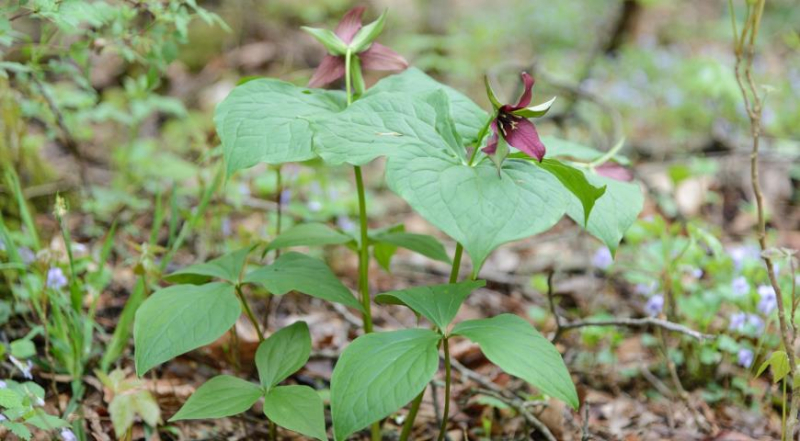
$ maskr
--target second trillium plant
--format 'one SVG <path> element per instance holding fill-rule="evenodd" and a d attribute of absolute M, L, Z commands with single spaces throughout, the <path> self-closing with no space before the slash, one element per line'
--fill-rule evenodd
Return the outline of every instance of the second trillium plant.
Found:
<path fill-rule="evenodd" d="M 382 438 L 382 420 L 410 404 L 400 439 L 408 439 L 423 392 L 444 365 L 445 399 L 439 439 L 447 432 L 451 378 L 450 339 L 467 338 L 478 345 L 488 360 L 546 394 L 577 408 L 580 402 L 570 375 L 557 349 L 523 318 L 510 314 L 453 323 L 462 302 L 485 283 L 477 278 L 487 255 L 503 244 L 545 232 L 567 214 L 614 252 L 626 229 L 634 222 L 643 204 L 638 185 L 601 176 L 597 171 L 626 164 L 624 159 L 558 138 L 540 137 L 530 118 L 543 116 L 555 100 L 531 107 L 533 78 L 523 72 L 524 94 L 515 104 L 502 104 L 486 81 L 492 108 L 488 113 L 464 95 L 408 65 L 401 56 L 375 41 L 384 26 L 385 14 L 366 26 L 362 25 L 363 7 L 349 11 L 335 31 L 305 27 L 328 51 L 309 86 L 322 86 L 343 77 L 344 92 L 302 87 L 274 79 L 255 79 L 236 87 L 216 109 L 215 120 L 229 174 L 262 163 L 274 165 L 320 158 L 330 166 L 353 165 L 359 194 L 360 234 L 354 237 L 325 224 L 299 224 L 267 243 L 266 251 L 301 246 L 346 246 L 360 253 L 359 300 L 321 260 L 296 252 L 285 252 L 267 266 L 247 263 L 257 245 L 191 266 L 166 277 L 174 285 L 155 292 L 139 309 L 135 321 L 136 367 L 140 375 L 163 362 L 216 340 L 230 329 L 244 311 L 262 339 L 255 358 L 260 384 L 229 376 L 216 376 L 199 388 L 172 419 L 217 418 L 244 412 L 262 398 L 265 417 L 273 424 L 312 438 L 342 440 L 370 426 L 373 440 Z M 275 296 L 295 291 L 347 306 L 364 316 L 364 333 L 346 347 L 336 364 L 330 384 L 331 431 L 326 424 L 322 398 L 310 387 L 283 384 L 307 362 L 312 344 L 306 323 L 299 322 L 266 336 L 245 295 L 246 286 L 259 285 Z M 434 238 L 391 227 L 369 230 L 361 166 L 379 157 L 386 158 L 386 184 L 418 213 L 457 242 L 452 260 Z M 370 295 L 369 260 L 375 257 L 384 268 L 397 246 L 452 264 L 449 283 Z M 426 320 L 418 328 L 373 332 L 370 311 L 375 305 L 404 305 Z M 361 69 L 402 71 L 366 88 Z M 465 281 L 458 281 L 464 251 L 471 257 L 473 271 Z"/>

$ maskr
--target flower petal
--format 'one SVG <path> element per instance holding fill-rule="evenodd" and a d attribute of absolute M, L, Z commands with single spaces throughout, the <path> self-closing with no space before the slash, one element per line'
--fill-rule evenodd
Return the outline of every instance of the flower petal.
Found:
<path fill-rule="evenodd" d="M 595 168 L 595 170 L 599 175 L 603 176 L 620 181 L 633 181 L 633 173 L 628 169 L 614 162 L 607 162 Z"/>
<path fill-rule="evenodd" d="M 498 136 L 497 124 L 496 120 L 493 120 L 490 125 L 492 131 L 492 135 L 487 144 L 482 150 L 482 151 L 488 155 L 491 155 L 495 153 L 497 148 L 499 139 Z"/>
<path fill-rule="evenodd" d="M 520 118 L 514 120 L 514 126 L 505 125 L 507 132 L 505 138 L 510 145 L 525 153 L 530 156 L 535 158 L 541 162 L 545 154 L 545 147 L 540 139 L 537 131 L 533 123 L 526 119 Z"/>
<path fill-rule="evenodd" d="M 345 43 L 349 44 L 357 33 L 362 27 L 362 16 L 366 9 L 364 6 L 358 6 L 347 12 L 335 29 L 335 34 L 341 38 Z"/>
<path fill-rule="evenodd" d="M 521 75 L 524 85 L 524 90 L 517 104 L 510 109 L 512 110 L 516 110 L 528 107 L 531 101 L 532 97 L 532 88 L 535 82 L 534 78 L 526 72 L 522 72 Z"/>
<path fill-rule="evenodd" d="M 358 55 L 363 68 L 367 70 L 387 71 L 399 71 L 408 68 L 408 63 L 403 57 L 393 50 L 385 46 L 378 43 L 373 43 L 368 49 Z"/>
<path fill-rule="evenodd" d="M 309 87 L 322 87 L 344 76 L 345 74 L 345 60 L 341 57 L 330 55 L 326 55 L 314 73 L 309 82 Z"/>

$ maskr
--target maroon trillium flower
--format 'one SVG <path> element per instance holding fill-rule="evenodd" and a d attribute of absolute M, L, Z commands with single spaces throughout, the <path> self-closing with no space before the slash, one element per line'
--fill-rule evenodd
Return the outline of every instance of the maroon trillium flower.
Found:
<path fill-rule="evenodd" d="M 528 107 L 531 103 L 534 80 L 528 73 L 523 72 L 521 76 L 524 83 L 524 92 L 515 105 L 507 104 L 501 105 L 496 98 L 487 78 L 486 82 L 487 92 L 496 112 L 495 119 L 491 122 L 492 136 L 482 151 L 487 154 L 492 155 L 496 153 L 500 135 L 510 145 L 541 162 L 544 157 L 546 150 L 544 145 L 541 141 L 535 126 L 528 118 L 543 116 L 549 109 L 555 98 L 545 103 L 536 106 Z"/>
<path fill-rule="evenodd" d="M 358 57 L 362 69 L 382 71 L 401 71 L 408 67 L 407 61 L 392 49 L 378 43 L 368 41 L 366 47 L 357 49 L 351 54 Z M 309 83 L 309 87 L 321 87 L 345 76 L 345 52 L 339 50 L 326 55 L 316 70 Z M 354 40 L 363 27 L 362 17 L 366 7 L 360 6 L 349 10 L 339 23 L 334 32 L 335 36 L 343 43 L 342 47 L 346 49 Z M 382 16 L 379 23 L 382 28 Z M 316 33 L 311 34 L 317 37 Z M 379 28 L 376 33 L 380 32 Z"/>

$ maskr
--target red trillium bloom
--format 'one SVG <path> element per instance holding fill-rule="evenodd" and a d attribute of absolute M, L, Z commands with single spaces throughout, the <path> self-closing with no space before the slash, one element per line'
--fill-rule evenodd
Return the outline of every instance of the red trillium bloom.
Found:
<path fill-rule="evenodd" d="M 351 55 L 357 57 L 362 69 L 382 71 L 401 71 L 408 67 L 407 61 L 400 55 L 391 49 L 378 43 L 368 41 L 366 48 L 355 48 Z M 309 82 L 309 87 L 322 87 L 344 76 L 346 67 L 345 52 L 340 50 L 335 53 L 330 53 L 325 56 Z M 363 28 L 367 30 L 362 24 L 362 17 L 366 7 L 360 6 L 352 9 L 343 17 L 334 32 L 345 48 L 350 47 L 356 37 Z M 382 16 L 379 23 L 382 28 Z M 381 29 L 377 29 L 376 35 Z M 373 31 L 375 27 L 369 30 Z"/>
<path fill-rule="evenodd" d="M 534 78 L 524 71 L 521 75 L 524 85 L 524 92 L 515 105 L 510 104 L 500 105 L 487 81 L 487 92 L 496 110 L 496 117 L 491 123 L 492 136 L 482 151 L 487 154 L 492 155 L 496 153 L 500 135 L 510 145 L 541 162 L 544 157 L 546 150 L 544 145 L 541 141 L 535 126 L 528 118 L 545 115 L 553 100 L 537 106 L 529 107 L 532 97 L 532 88 L 534 84 Z"/>

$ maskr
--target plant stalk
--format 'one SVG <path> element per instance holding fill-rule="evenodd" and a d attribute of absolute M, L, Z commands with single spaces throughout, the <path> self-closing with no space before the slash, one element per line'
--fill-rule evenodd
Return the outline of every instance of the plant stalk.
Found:
<path fill-rule="evenodd" d="M 276 208 L 276 231 L 275 233 L 276 237 L 280 235 L 282 227 L 282 192 L 283 194 L 282 179 L 281 167 L 279 164 L 276 168 L 276 194 L 275 198 Z M 280 257 L 281 252 L 281 248 L 276 248 L 275 253 L 275 258 Z"/>
<path fill-rule="evenodd" d="M 443 345 L 444 356 L 445 376 L 445 386 L 444 407 L 442 417 L 442 422 L 438 438 L 438 441 L 444 441 L 449 417 L 450 396 L 451 386 L 451 363 L 450 358 L 448 338 L 442 339 Z"/>
<path fill-rule="evenodd" d="M 257 320 L 252 311 L 241 289 L 241 285 L 236 285 L 236 292 L 242 304 L 246 314 L 249 319 L 254 327 L 258 335 L 259 342 L 263 342 L 265 340 L 264 335 L 259 325 Z"/>

